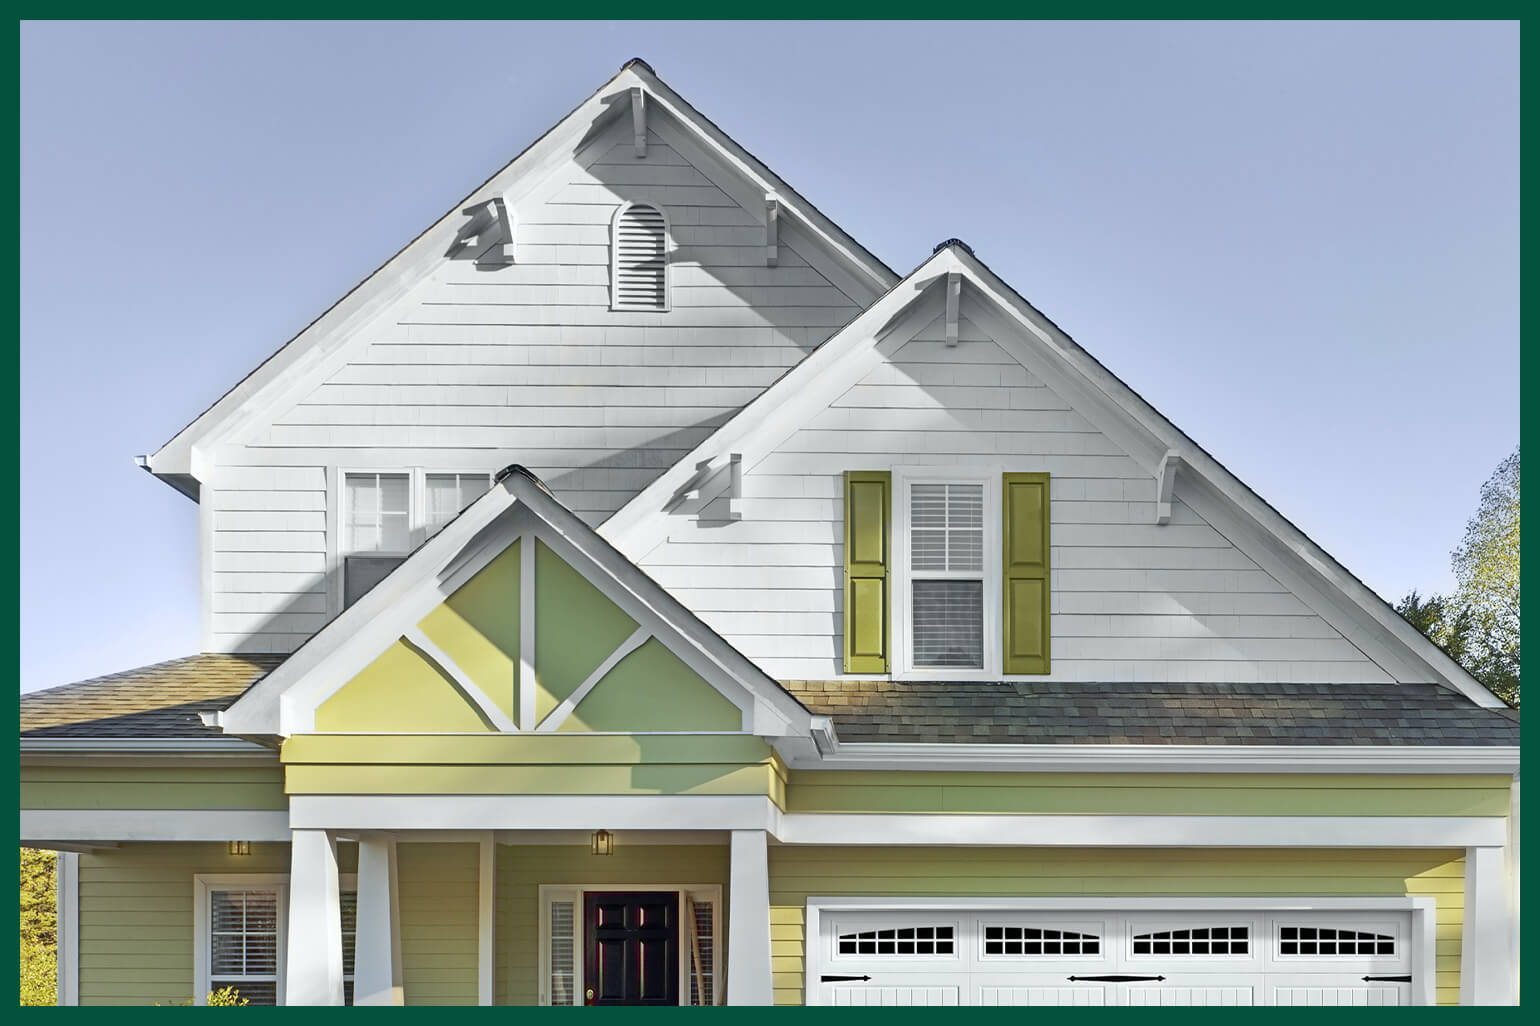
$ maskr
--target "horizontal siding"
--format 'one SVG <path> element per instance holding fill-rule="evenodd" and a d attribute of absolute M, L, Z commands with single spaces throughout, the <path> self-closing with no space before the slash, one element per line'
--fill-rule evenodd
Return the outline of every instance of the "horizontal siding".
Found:
<path fill-rule="evenodd" d="M 1071 681 L 1388 681 L 1388 674 L 1189 507 L 1175 501 L 1170 524 L 1153 524 L 1156 483 L 1061 397 L 965 320 L 960 345 L 950 349 L 930 327 L 810 419 L 776 450 L 745 470 L 740 522 L 675 520 L 667 540 L 640 560 L 644 569 L 771 675 L 783 679 L 820 679 L 841 675 L 843 658 L 842 473 L 905 464 L 998 467 L 1051 473 L 1053 679 Z"/>
<path fill-rule="evenodd" d="M 1459 851 L 1221 850 L 1164 849 L 860 848 L 772 846 L 769 850 L 773 980 L 776 1004 L 802 1004 L 805 964 L 805 908 L 809 896 L 898 896 L 967 897 L 1042 896 L 1430 896 L 1436 899 L 1437 998 L 1440 1004 L 1457 1004 L 1463 915 L 1463 858 Z"/>
<path fill-rule="evenodd" d="M 725 906 L 729 879 L 729 849 L 724 845 L 686 845 L 674 846 L 628 845 L 621 840 L 610 857 L 595 857 L 585 847 L 549 846 L 498 846 L 496 877 L 495 1001 L 499 1004 L 534 1005 L 539 1001 L 539 920 L 538 887 L 543 884 L 562 884 L 623 889 L 661 884 L 722 886 Z M 718 926 L 717 966 L 726 968 L 726 909 Z"/>
<path fill-rule="evenodd" d="M 62 766 L 28 765 L 20 768 L 20 808 L 25 809 L 130 809 L 288 810 L 288 801 L 283 788 L 283 769 L 279 766 L 184 766 L 140 767 L 78 765 Z"/>
<path fill-rule="evenodd" d="M 477 1005 L 478 999 L 479 845 L 468 843 L 400 843 L 397 850 L 403 986 L 407 1005 Z"/>
<path fill-rule="evenodd" d="M 777 267 L 766 267 L 762 225 L 660 138 L 651 136 L 646 160 L 637 160 L 623 131 L 614 128 L 616 144 L 586 167 L 569 164 L 554 192 L 518 211 L 517 264 L 492 270 L 450 259 L 359 336 L 348 360 L 271 424 L 220 450 L 213 522 L 211 623 L 216 650 L 290 651 L 326 623 L 328 603 L 325 467 L 495 471 L 515 461 L 533 469 L 580 516 L 597 525 L 858 312 L 854 303 L 783 242 Z M 660 204 L 672 228 L 670 312 L 609 310 L 609 225 L 616 207 L 625 200 Z"/>

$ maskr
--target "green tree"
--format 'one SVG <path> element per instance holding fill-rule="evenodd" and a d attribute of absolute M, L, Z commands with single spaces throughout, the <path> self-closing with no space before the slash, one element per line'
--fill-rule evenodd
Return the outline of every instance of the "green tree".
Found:
<path fill-rule="evenodd" d="M 57 968 L 56 963 L 57 923 L 55 886 L 56 856 L 54 852 L 22 847 L 20 851 L 20 1005 L 52 1005 L 56 1003 Z"/>
<path fill-rule="evenodd" d="M 1396 611 L 1437 644 L 1487 688 L 1517 707 L 1520 701 L 1520 451 L 1516 448 L 1482 487 L 1478 509 L 1468 522 L 1463 542 L 1452 554 L 1452 568 L 1458 584 L 1453 594 L 1423 597 L 1414 589 L 1397 604 Z"/>

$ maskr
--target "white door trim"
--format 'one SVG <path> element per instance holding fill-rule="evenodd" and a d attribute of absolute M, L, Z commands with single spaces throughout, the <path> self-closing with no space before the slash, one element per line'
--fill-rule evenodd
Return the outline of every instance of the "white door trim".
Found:
<path fill-rule="evenodd" d="M 1410 912 L 1411 924 L 1412 1004 L 1431 1005 L 1436 1004 L 1436 899 L 1430 896 L 1380 897 L 1074 897 L 988 897 L 979 898 L 884 896 L 839 897 L 811 896 L 806 899 L 804 926 L 804 1004 L 815 1005 L 821 996 L 818 980 L 822 967 L 821 937 L 822 915 L 827 912 L 882 910 L 936 912 L 956 909 L 969 912 L 1010 911 L 1058 912 L 1241 911 L 1253 912 L 1308 911 Z"/>

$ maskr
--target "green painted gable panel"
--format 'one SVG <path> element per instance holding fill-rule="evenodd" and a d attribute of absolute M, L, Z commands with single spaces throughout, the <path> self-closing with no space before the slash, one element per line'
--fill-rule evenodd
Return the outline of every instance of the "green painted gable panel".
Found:
<path fill-rule="evenodd" d="M 517 720 L 518 711 L 517 676 L 520 636 L 520 541 L 516 541 L 421 621 L 419 626 L 510 719 Z"/>
<path fill-rule="evenodd" d="M 372 663 L 318 707 L 315 716 L 316 731 L 398 732 L 481 731 L 490 729 L 479 712 L 435 666 L 402 641 L 397 641 Z"/>
<path fill-rule="evenodd" d="M 537 542 L 535 570 L 535 635 L 536 719 L 540 721 L 576 690 L 600 664 L 636 629 L 638 624 L 605 595 L 543 543 Z M 603 729 L 647 729 L 621 726 Z"/>
<path fill-rule="evenodd" d="M 561 725 L 561 731 L 738 731 L 742 729 L 742 711 L 654 638 L 649 640 L 618 663 L 577 706 L 572 715 Z"/>

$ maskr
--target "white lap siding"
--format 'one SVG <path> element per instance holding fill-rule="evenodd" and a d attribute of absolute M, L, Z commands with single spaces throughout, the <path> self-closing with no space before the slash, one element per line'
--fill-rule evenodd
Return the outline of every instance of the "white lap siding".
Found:
<path fill-rule="evenodd" d="M 289 651 L 328 619 L 328 561 L 326 468 L 493 472 L 514 461 L 528 466 L 589 523 L 598 524 L 858 312 L 855 304 L 782 239 L 777 266 L 765 266 L 764 227 L 654 132 L 644 161 L 636 158 L 628 135 L 586 168 L 570 163 L 555 189 L 518 212 L 517 264 L 491 269 L 452 259 L 347 343 L 342 358 L 273 422 L 218 450 L 214 496 L 210 630 L 214 650 Z M 670 263 L 672 309 L 666 313 L 609 310 L 609 222 L 620 202 L 656 203 L 668 215 L 673 241 Z"/>
<path fill-rule="evenodd" d="M 640 560 L 644 569 L 770 674 L 781 679 L 824 679 L 842 674 L 842 472 L 907 464 L 982 465 L 1051 473 L 1053 679 L 1093 681 L 1389 681 L 1388 675 L 1287 589 L 1179 500 L 1168 525 L 1154 525 L 1155 482 L 1105 436 L 988 338 L 964 322 L 963 342 L 949 350 L 935 327 L 921 333 L 744 474 L 741 522 L 673 520 L 668 540 Z"/>

